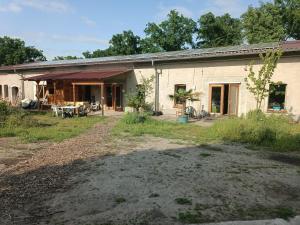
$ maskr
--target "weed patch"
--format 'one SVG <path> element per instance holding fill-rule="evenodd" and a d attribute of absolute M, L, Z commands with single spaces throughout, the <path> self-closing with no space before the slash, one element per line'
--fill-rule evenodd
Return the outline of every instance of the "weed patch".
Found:
<path fill-rule="evenodd" d="M 192 201 L 190 199 L 184 198 L 176 198 L 175 201 L 177 204 L 184 205 L 192 205 Z"/>

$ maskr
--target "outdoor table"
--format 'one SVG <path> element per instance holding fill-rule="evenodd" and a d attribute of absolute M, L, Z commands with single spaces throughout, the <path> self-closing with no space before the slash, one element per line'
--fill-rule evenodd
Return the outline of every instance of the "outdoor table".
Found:
<path fill-rule="evenodd" d="M 75 111 L 75 114 L 76 112 L 79 117 L 79 111 L 78 113 L 79 106 L 62 106 L 60 107 L 62 110 L 62 116 L 64 119 L 64 111 L 66 110 L 70 110 L 70 109 L 74 111 Z"/>

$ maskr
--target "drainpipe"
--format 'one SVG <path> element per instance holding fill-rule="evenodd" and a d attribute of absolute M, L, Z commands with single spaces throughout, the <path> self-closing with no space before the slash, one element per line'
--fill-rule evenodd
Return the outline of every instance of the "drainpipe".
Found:
<path fill-rule="evenodd" d="M 25 97 L 25 88 L 24 79 L 24 75 L 21 73 L 17 73 L 16 69 L 14 69 L 14 73 L 15 73 L 21 77 L 21 96 L 23 100 Z"/>
<path fill-rule="evenodd" d="M 154 67 L 155 73 L 155 92 L 154 111 L 157 112 L 159 111 L 159 74 L 157 70 L 157 68 L 154 62 L 154 60 L 152 60 L 152 67 Z"/>

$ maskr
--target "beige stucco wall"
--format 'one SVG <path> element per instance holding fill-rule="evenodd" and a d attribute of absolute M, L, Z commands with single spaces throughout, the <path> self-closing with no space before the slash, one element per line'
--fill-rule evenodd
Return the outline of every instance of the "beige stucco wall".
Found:
<path fill-rule="evenodd" d="M 246 114 L 250 110 L 255 108 L 256 104 L 253 95 L 246 89 L 246 85 L 244 79 L 249 71 L 248 65 L 251 59 L 235 60 L 231 60 L 227 59 L 222 61 L 214 61 L 187 63 L 182 63 L 156 64 L 157 71 L 159 75 L 159 107 L 161 111 L 166 114 L 175 114 L 176 110 L 173 103 L 167 95 L 174 93 L 175 84 L 185 84 L 187 88 L 201 93 L 200 101 L 188 102 L 188 105 L 192 105 L 197 110 L 203 109 L 208 111 L 209 99 L 209 84 L 230 83 L 236 83 L 240 84 L 239 94 L 238 115 Z M 288 112 L 295 115 L 298 120 L 300 117 L 300 56 L 295 57 L 285 57 L 281 58 L 275 71 L 273 81 L 281 81 L 287 85 L 285 106 Z M 153 66 L 142 67 L 136 66 L 132 72 L 128 72 L 124 77 L 118 80 L 112 79 L 112 82 L 124 83 L 124 101 L 126 106 L 126 100 L 125 95 L 135 90 L 137 84 L 141 83 L 142 76 L 148 78 L 155 75 L 155 70 Z M 13 74 L 8 75 L 0 75 L 0 85 L 9 85 L 9 92 L 11 97 L 11 86 L 22 87 L 22 82 L 19 75 Z M 36 82 L 24 81 L 24 94 L 26 98 L 34 98 L 36 87 Z M 154 90 L 152 95 L 148 97 L 147 102 L 154 103 L 155 97 Z M 86 69 L 92 70 L 99 69 L 105 69 L 105 66 L 94 66 Z M 260 68 L 259 60 L 254 63 L 254 71 Z M 263 105 L 264 110 L 267 111 L 267 98 Z M 34 76 L 40 74 L 27 74 L 24 76 Z"/>
<path fill-rule="evenodd" d="M 239 95 L 238 114 L 241 115 L 246 113 L 250 110 L 255 109 L 256 103 L 252 94 L 248 91 L 244 80 L 249 71 L 248 64 L 252 61 L 249 59 L 245 59 L 243 60 L 234 60 L 218 61 L 191 63 L 174 63 L 156 66 L 159 74 L 159 105 L 164 114 L 175 114 L 176 110 L 174 107 L 174 103 L 169 99 L 168 95 L 174 93 L 175 85 L 178 84 L 185 84 L 187 89 L 192 89 L 196 92 L 200 92 L 201 94 L 200 101 L 190 102 L 186 105 L 192 105 L 197 111 L 203 109 L 208 111 L 209 99 L 209 84 L 232 83 L 240 84 Z M 286 96 L 286 109 L 291 113 L 295 115 L 297 120 L 300 116 L 300 57 L 283 57 L 279 62 L 274 74 L 273 81 L 281 81 L 287 85 Z M 136 68 L 133 75 L 128 79 L 127 90 L 133 88 L 134 81 L 139 83 L 141 76 L 148 77 L 155 74 L 154 68 Z M 254 70 L 257 71 L 260 67 L 259 60 L 254 63 Z M 266 99 L 262 106 L 265 111 L 267 111 L 267 103 L 268 99 Z M 148 99 L 154 101 L 154 94 Z"/>
<path fill-rule="evenodd" d="M 0 74 L 0 84 L 2 87 L 2 98 L 4 98 L 4 85 L 8 85 L 8 90 L 9 96 L 4 100 L 11 101 L 12 101 L 12 87 L 17 87 L 19 90 L 19 99 L 27 98 L 31 99 L 35 99 L 36 87 L 36 82 L 30 81 L 24 81 L 23 83 L 21 75 L 17 74 Z M 35 75 L 30 74 L 24 76 L 35 76 L 39 74 L 33 74 Z"/>

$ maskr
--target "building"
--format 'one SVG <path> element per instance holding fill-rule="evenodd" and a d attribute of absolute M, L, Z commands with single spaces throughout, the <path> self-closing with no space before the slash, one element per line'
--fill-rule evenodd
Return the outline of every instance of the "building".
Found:
<path fill-rule="evenodd" d="M 252 61 L 256 72 L 261 66 L 258 55 L 267 51 L 282 48 L 284 53 L 279 62 L 273 77 L 275 83 L 272 87 L 274 91 L 264 100 L 263 107 L 265 112 L 288 113 L 294 115 L 299 121 L 300 115 L 300 41 L 287 41 L 289 42 L 270 43 L 214 48 L 134 55 L 72 60 L 52 61 L 39 62 L 12 66 L 0 67 L 0 97 L 15 103 L 20 99 L 31 98 L 47 99 L 48 104 L 71 104 L 88 101 L 103 101 L 105 110 L 124 110 L 126 103 L 126 95 L 134 90 L 140 82 L 142 77 L 148 78 L 154 75 L 154 93 L 148 98 L 149 103 L 153 103 L 154 110 L 161 111 L 165 114 L 175 114 L 179 105 L 168 97 L 180 88 L 193 90 L 200 93 L 200 101 L 186 103 L 192 106 L 198 111 L 202 110 L 218 114 L 241 115 L 246 113 L 250 110 L 255 109 L 256 105 L 254 97 L 246 88 L 245 78 L 249 71 L 248 65 Z"/>

